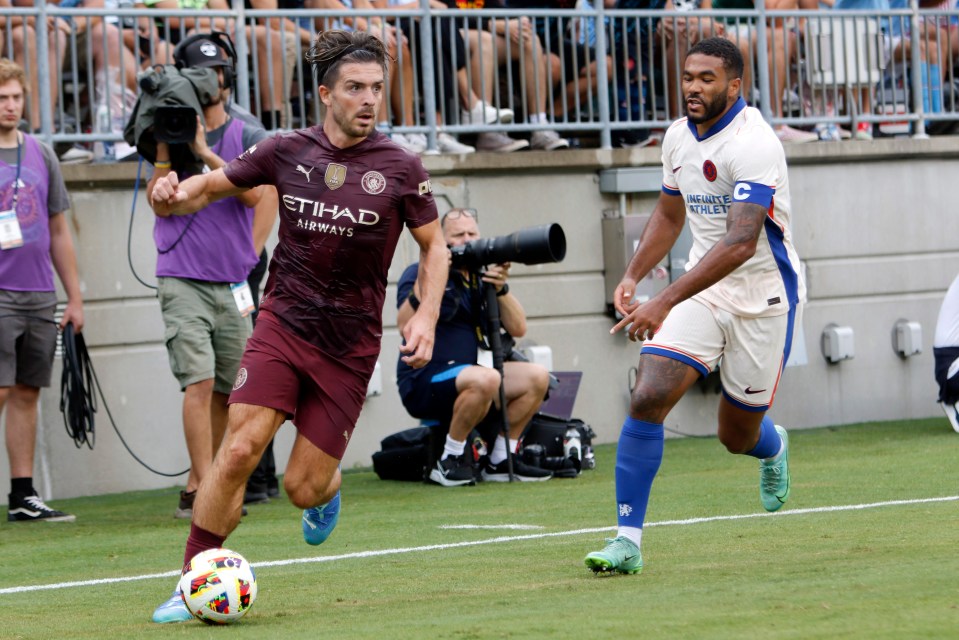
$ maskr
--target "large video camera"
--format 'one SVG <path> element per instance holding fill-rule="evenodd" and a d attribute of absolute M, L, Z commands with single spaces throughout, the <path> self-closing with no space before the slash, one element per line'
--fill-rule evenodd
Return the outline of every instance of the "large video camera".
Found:
<path fill-rule="evenodd" d="M 202 162 L 188 146 L 195 136 L 197 115 L 203 120 L 203 105 L 208 104 L 220 90 L 216 72 L 210 68 L 178 69 L 171 65 L 159 65 L 138 74 L 138 83 L 142 90 L 124 130 L 124 137 L 128 144 L 135 146 L 140 154 L 149 162 L 155 162 L 158 141 L 170 144 L 171 161 L 176 170 L 187 170 L 195 174 L 202 169 Z"/>
<path fill-rule="evenodd" d="M 529 265 L 558 262 L 565 258 L 566 250 L 566 239 L 562 227 L 557 223 L 550 223 L 521 230 L 508 235 L 485 239 L 480 239 L 451 248 L 453 268 L 463 268 L 477 271 L 486 265 L 514 262 Z"/>

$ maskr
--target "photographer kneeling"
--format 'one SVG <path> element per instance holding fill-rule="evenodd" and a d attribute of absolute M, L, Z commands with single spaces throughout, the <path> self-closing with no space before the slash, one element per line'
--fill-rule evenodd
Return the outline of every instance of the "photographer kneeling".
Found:
<path fill-rule="evenodd" d="M 443 453 L 430 473 L 430 480 L 444 486 L 474 484 L 471 461 L 464 454 L 467 437 L 495 404 L 499 408 L 500 373 L 495 369 L 478 365 L 478 348 L 482 345 L 486 327 L 484 303 L 486 287 L 495 287 L 502 327 L 513 337 L 522 337 L 526 331 L 526 315 L 519 301 L 510 293 L 507 281 L 510 263 L 490 265 L 484 272 L 466 268 L 451 267 L 438 321 L 432 361 L 422 369 L 412 369 L 400 358 L 397 369 L 399 391 L 405 408 L 415 418 L 438 420 L 450 426 Z M 527 362 L 504 362 L 504 388 L 510 432 L 509 447 L 515 453 L 522 432 L 540 406 L 548 390 L 549 374 L 545 367 Z M 441 226 L 447 245 L 455 248 L 480 238 L 476 211 L 456 207 L 442 217 Z M 399 281 L 397 293 L 398 306 L 397 323 L 401 331 L 418 306 L 417 263 L 406 268 Z M 485 481 L 509 482 L 505 437 L 498 435 L 490 453 L 490 462 L 481 472 Z M 547 480 L 552 476 L 549 471 L 527 465 L 513 457 L 513 478 L 523 481 Z"/>

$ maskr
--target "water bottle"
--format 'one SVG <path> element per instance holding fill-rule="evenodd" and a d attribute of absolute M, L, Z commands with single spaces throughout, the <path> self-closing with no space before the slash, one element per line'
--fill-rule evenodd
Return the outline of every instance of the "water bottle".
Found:
<path fill-rule="evenodd" d="M 97 133 L 112 133 L 113 125 L 110 114 L 109 108 L 106 102 L 102 102 L 97 106 L 94 130 Z M 98 141 L 94 143 L 94 156 L 96 161 L 101 162 L 110 162 L 114 160 L 114 146 L 112 141 Z"/>
<path fill-rule="evenodd" d="M 564 457 L 579 461 L 582 457 L 582 448 L 581 439 L 579 431 L 576 427 L 571 426 L 566 429 L 563 442 L 564 446 Z"/>
<path fill-rule="evenodd" d="M 583 448 L 583 452 L 582 469 L 595 469 L 595 459 L 594 452 L 591 446 L 585 445 Z"/>

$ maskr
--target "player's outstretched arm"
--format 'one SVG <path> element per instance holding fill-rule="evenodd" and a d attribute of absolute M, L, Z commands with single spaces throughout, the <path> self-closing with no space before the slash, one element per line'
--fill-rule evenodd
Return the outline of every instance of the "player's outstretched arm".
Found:
<path fill-rule="evenodd" d="M 627 335 L 632 340 L 651 338 L 662 324 L 671 309 L 680 302 L 689 298 L 719 281 L 744 263 L 754 255 L 768 209 L 757 203 L 737 202 L 730 206 L 727 216 L 727 230 L 725 236 L 710 249 L 692 269 L 676 280 L 646 303 L 637 306 L 614 327 L 611 334 L 627 326 Z"/>
<path fill-rule="evenodd" d="M 248 190 L 236 186 L 228 179 L 221 168 L 208 173 L 195 175 L 180 183 L 175 173 L 171 172 L 155 181 L 149 193 L 149 202 L 157 216 L 164 217 L 194 213 L 214 202 L 224 198 L 240 194 Z"/>
<path fill-rule="evenodd" d="M 623 277 L 614 294 L 613 306 L 621 315 L 626 316 L 638 306 L 633 300 L 636 284 L 641 280 L 666 256 L 681 233 L 685 222 L 685 207 L 682 196 L 668 194 L 661 192 L 655 208 L 643 232 L 638 246 L 628 265 Z"/>
<path fill-rule="evenodd" d="M 448 252 L 438 220 L 411 230 L 421 250 L 416 285 L 419 291 L 418 295 L 420 302 L 416 311 L 402 327 L 405 343 L 400 349 L 402 354 L 401 359 L 414 369 L 424 366 L 431 360 L 438 315 L 443 294 L 448 278 Z"/>

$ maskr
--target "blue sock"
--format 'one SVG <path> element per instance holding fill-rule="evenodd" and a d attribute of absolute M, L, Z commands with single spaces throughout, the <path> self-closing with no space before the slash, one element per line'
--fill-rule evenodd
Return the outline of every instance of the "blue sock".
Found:
<path fill-rule="evenodd" d="M 663 459 L 664 439 L 663 424 L 646 422 L 627 417 L 624 422 L 618 444 L 615 472 L 619 526 L 643 528 L 652 483 Z"/>
<path fill-rule="evenodd" d="M 760 434 L 759 439 L 755 447 L 745 454 L 760 459 L 770 458 L 778 454 L 782 445 L 782 440 L 779 434 L 776 430 L 773 421 L 768 416 L 764 416 L 760 426 Z"/>

